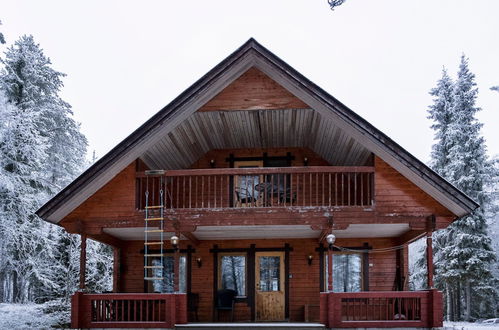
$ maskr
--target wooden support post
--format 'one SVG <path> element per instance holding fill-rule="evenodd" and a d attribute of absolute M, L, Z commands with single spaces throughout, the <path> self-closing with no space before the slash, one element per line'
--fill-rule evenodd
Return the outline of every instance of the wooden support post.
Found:
<path fill-rule="evenodd" d="M 85 234 L 81 234 L 80 255 L 80 279 L 79 288 L 80 290 L 84 290 L 86 286 L 85 273 L 86 275 L 86 245 L 87 235 Z"/>
<path fill-rule="evenodd" d="M 120 280 L 121 276 L 120 272 L 121 266 L 121 248 L 114 247 L 113 250 L 113 292 L 116 293 L 120 292 Z"/>
<path fill-rule="evenodd" d="M 174 255 L 174 292 L 177 293 L 179 292 L 179 282 L 180 276 L 179 272 L 180 266 L 179 268 L 180 256 L 180 239 L 177 248 L 175 248 Z M 178 233 L 174 234 L 178 237 L 180 237 L 180 233 Z"/>
<path fill-rule="evenodd" d="M 328 290 L 326 291 L 330 292 L 333 292 L 333 253 L 332 248 L 328 248 Z"/>
<path fill-rule="evenodd" d="M 433 281 L 433 260 L 432 239 L 432 231 L 428 231 L 427 234 L 426 245 L 427 243 L 427 261 L 427 284 L 429 289 L 433 289 L 434 284 Z"/>

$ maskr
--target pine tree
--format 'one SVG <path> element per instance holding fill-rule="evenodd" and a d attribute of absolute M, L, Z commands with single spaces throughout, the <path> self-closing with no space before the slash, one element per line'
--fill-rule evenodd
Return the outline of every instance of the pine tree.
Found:
<path fill-rule="evenodd" d="M 494 173 L 493 167 L 486 154 L 485 141 L 480 135 L 481 125 L 474 116 L 481 109 L 476 106 L 477 91 L 474 74 L 469 71 L 468 60 L 462 55 L 457 81 L 453 84 L 445 72 L 436 87 L 430 93 L 435 96 L 434 103 L 429 109 L 430 117 L 434 122 L 432 128 L 436 130 L 436 143 L 433 148 L 431 165 L 437 172 L 479 203 L 481 207 L 468 216 L 458 219 L 445 230 L 435 234 L 434 247 L 435 255 L 436 285 L 446 293 L 448 317 L 469 320 L 473 317 L 484 316 L 494 311 L 497 297 L 494 287 L 497 283 L 491 272 L 491 265 L 496 259 L 491 247 L 491 241 L 487 234 L 487 227 L 485 212 L 490 202 L 489 197 L 486 192 L 486 186 L 491 183 Z"/>

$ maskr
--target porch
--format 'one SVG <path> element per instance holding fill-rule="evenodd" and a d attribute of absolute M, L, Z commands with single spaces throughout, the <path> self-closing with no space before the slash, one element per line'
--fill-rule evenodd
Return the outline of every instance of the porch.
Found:
<path fill-rule="evenodd" d="M 210 323 L 188 322 L 187 294 L 127 294 L 121 293 L 99 294 L 92 294 L 77 292 L 72 298 L 72 312 L 71 319 L 73 328 L 175 328 L 181 329 L 204 328 L 251 328 L 253 324 L 257 329 L 296 328 L 304 329 L 315 328 L 399 328 L 403 327 L 418 328 L 427 328 L 440 327 L 442 323 L 442 294 L 434 289 L 429 291 L 377 292 L 358 292 L 340 293 L 324 292 L 320 294 L 320 323 L 306 322 L 266 323 L 262 322 L 254 323 L 237 322 L 233 323 Z"/>

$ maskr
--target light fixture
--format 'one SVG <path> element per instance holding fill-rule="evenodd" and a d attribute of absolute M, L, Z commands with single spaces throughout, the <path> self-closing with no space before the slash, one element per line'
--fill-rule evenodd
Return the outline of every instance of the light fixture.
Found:
<path fill-rule="evenodd" d="M 197 257 L 196 260 L 198 268 L 200 268 L 202 265 L 202 261 L 201 257 Z"/>
<path fill-rule="evenodd" d="M 172 236 L 170 240 L 174 250 L 176 251 L 178 250 L 179 238 L 175 235 L 173 236 Z"/>
<path fill-rule="evenodd" d="M 210 162 L 210 164 L 211 168 L 215 168 L 216 166 L 216 164 L 215 159 L 211 159 Z"/>
<path fill-rule="evenodd" d="M 305 157 L 304 156 L 303 161 L 304 166 L 308 166 L 308 159 L 309 158 Z"/>
<path fill-rule="evenodd" d="M 332 234 L 330 234 L 326 236 L 326 240 L 329 246 L 329 249 L 332 249 L 333 247 L 333 245 L 336 239 L 335 235 L 331 233 Z"/>
<path fill-rule="evenodd" d="M 312 263 L 313 257 L 313 255 L 311 254 L 309 254 L 307 258 L 308 262 L 309 267 Z"/>

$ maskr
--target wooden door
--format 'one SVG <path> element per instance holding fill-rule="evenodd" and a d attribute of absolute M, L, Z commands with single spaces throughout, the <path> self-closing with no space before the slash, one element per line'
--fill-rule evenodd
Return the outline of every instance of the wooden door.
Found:
<path fill-rule="evenodd" d="M 255 255 L 255 279 L 256 319 L 258 321 L 281 321 L 285 319 L 285 283 L 284 252 L 257 252 Z"/>

